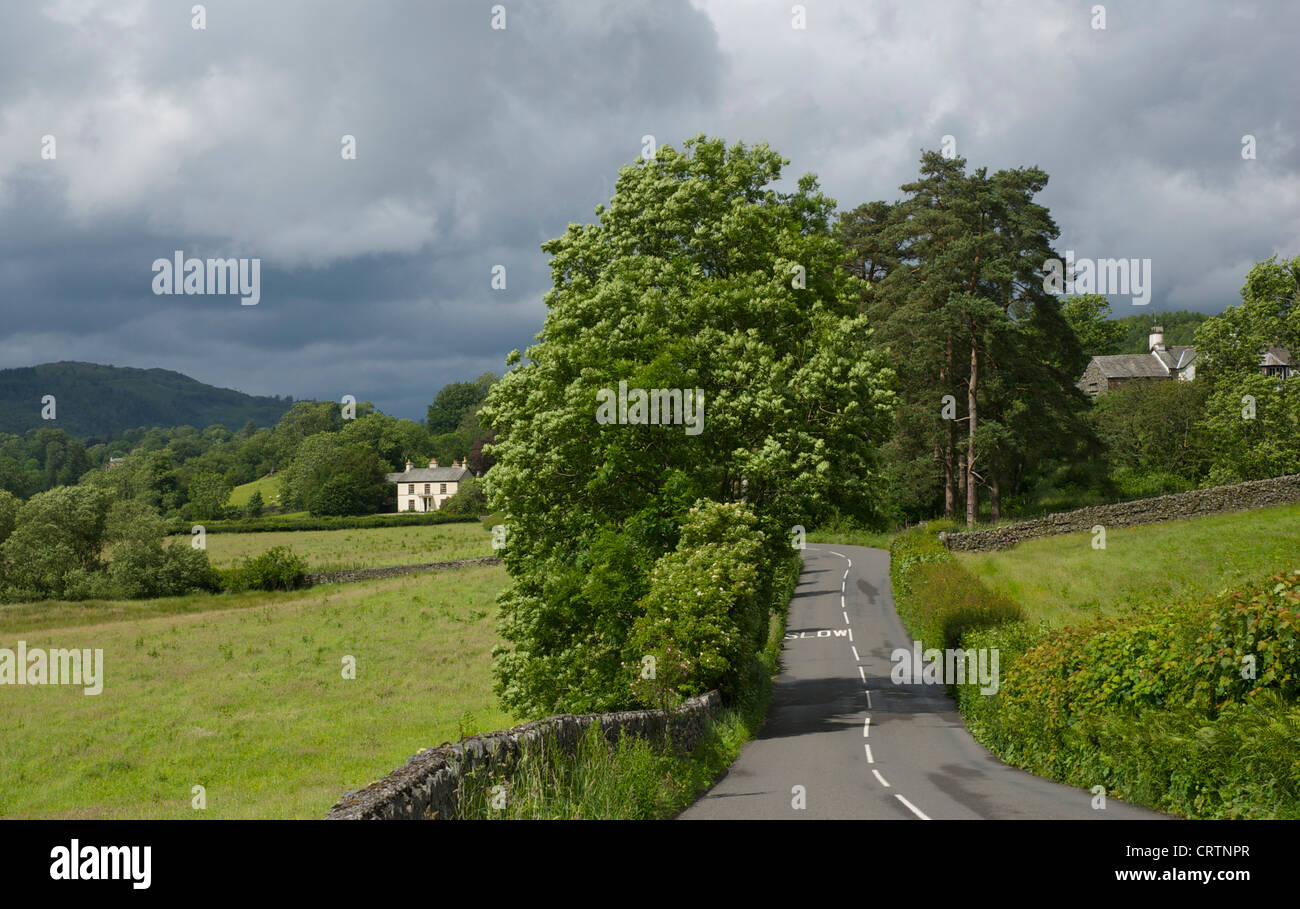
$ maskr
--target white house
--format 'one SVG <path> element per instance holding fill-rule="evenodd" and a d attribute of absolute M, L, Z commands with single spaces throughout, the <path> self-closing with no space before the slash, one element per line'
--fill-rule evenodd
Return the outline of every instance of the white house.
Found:
<path fill-rule="evenodd" d="M 396 484 L 398 511 L 410 511 L 425 512 L 439 509 L 445 500 L 456 494 L 461 483 L 474 475 L 462 462 L 453 462 L 452 467 L 439 467 L 436 459 L 431 459 L 427 468 L 414 468 L 411 461 L 407 460 L 404 472 L 386 474 L 387 480 Z"/>

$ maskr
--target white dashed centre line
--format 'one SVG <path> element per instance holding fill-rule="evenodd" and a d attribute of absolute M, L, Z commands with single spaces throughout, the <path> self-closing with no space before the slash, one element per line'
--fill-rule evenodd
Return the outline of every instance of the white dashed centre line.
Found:
<path fill-rule="evenodd" d="M 864 747 L 866 756 L 868 763 L 874 763 L 874 758 L 872 752 L 871 747 L 868 743 L 864 743 Z"/>
<path fill-rule="evenodd" d="M 868 704 L 868 708 L 871 709 L 872 707 L 871 690 L 866 688 L 866 695 Z"/>
<path fill-rule="evenodd" d="M 856 646 L 851 644 L 851 648 L 854 656 L 855 662 L 860 662 L 860 657 L 857 650 L 856 651 Z"/>
<path fill-rule="evenodd" d="M 848 630 L 849 639 L 852 644 L 853 640 L 853 636 L 851 626 Z"/>
<path fill-rule="evenodd" d="M 842 612 L 846 625 L 849 624 L 849 619 L 846 612 Z"/>
<path fill-rule="evenodd" d="M 847 556 L 840 553 L 832 550 L 833 551 L 828 551 L 833 555 L 847 559 Z M 849 565 L 851 566 L 851 561 L 849 561 Z"/>
<path fill-rule="evenodd" d="M 844 581 L 846 580 L 849 573 L 848 569 L 845 570 L 842 580 L 842 586 Z"/>
<path fill-rule="evenodd" d="M 888 782 L 881 776 L 878 770 L 873 769 L 872 772 L 873 774 L 884 787 L 888 788 L 892 788 Z"/>
<path fill-rule="evenodd" d="M 898 799 L 921 820 L 930 820 L 930 818 L 922 812 L 900 794 L 896 794 L 896 798 Z"/>
<path fill-rule="evenodd" d="M 847 561 L 848 567 L 851 568 L 852 566 L 852 561 L 846 557 L 845 557 Z"/>
<path fill-rule="evenodd" d="M 846 608 L 846 604 L 844 595 L 842 593 L 841 598 L 841 604 L 842 610 Z"/>
<path fill-rule="evenodd" d="M 864 726 L 863 733 L 864 737 L 869 737 L 870 716 L 866 716 L 864 722 Z"/>
<path fill-rule="evenodd" d="M 864 684 L 866 684 L 865 672 L 862 666 L 860 664 L 858 667 L 861 679 Z"/>

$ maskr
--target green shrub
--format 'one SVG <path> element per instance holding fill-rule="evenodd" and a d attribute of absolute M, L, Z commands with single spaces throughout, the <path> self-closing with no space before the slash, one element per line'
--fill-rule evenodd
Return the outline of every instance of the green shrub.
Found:
<path fill-rule="evenodd" d="M 743 504 L 706 502 L 692 508 L 683 524 L 677 550 L 660 558 L 651 570 L 649 592 L 637 603 L 638 614 L 629 637 L 625 664 L 630 670 L 632 688 L 641 704 L 666 709 L 689 697 L 717 688 L 730 695 L 735 689 L 749 657 L 761 647 L 768 604 L 759 598 L 763 535 L 756 530 L 757 519 Z M 654 658 L 655 676 L 648 679 L 643 669 L 645 657 Z"/>
<path fill-rule="evenodd" d="M 256 556 L 242 558 L 235 567 L 224 572 L 223 583 L 226 588 L 233 591 L 254 589 L 271 591 L 297 589 L 305 584 L 307 569 L 306 560 L 296 554 L 288 546 L 275 546 Z"/>
<path fill-rule="evenodd" d="M 475 478 L 471 478 L 461 483 L 456 494 L 443 502 L 439 511 L 445 515 L 465 516 L 477 518 L 487 511 L 487 498 L 481 481 Z"/>
<path fill-rule="evenodd" d="M 1017 623 L 971 631 L 963 640 L 966 647 L 998 647 L 1000 684 L 997 694 L 983 696 L 974 685 L 959 686 L 961 712 L 975 737 L 1009 763 L 1078 786 L 1104 785 L 1109 794 L 1192 817 L 1300 817 L 1300 771 L 1293 755 L 1299 728 L 1297 630 L 1300 626 L 1300 570 L 1202 604 L 1179 604 L 1100 620 L 1089 626 L 1056 630 Z M 1243 678 L 1243 656 L 1255 656 L 1254 677 Z"/>
<path fill-rule="evenodd" d="M 1283 696 L 1293 700 L 1300 696 L 1300 570 L 1275 576 L 1245 591 L 1226 594 L 1215 602 L 1211 610 L 1208 627 L 1197 642 L 1192 670 L 1197 677 L 1191 703 L 1198 708 L 1209 711 L 1254 697 L 1264 690 L 1274 689 Z"/>
<path fill-rule="evenodd" d="M 132 541 L 117 547 L 107 573 L 116 596 L 128 599 L 181 595 L 197 591 L 214 591 L 220 588 L 218 576 L 209 563 L 206 551 L 193 548 L 188 544 L 179 542 L 166 546 L 154 541 Z"/>
<path fill-rule="evenodd" d="M 924 646 L 942 649 L 960 647 L 966 632 L 976 629 L 1025 619 L 1025 613 L 1018 603 L 1003 595 L 991 592 L 962 566 L 952 561 L 920 562 L 911 573 L 910 592 L 918 634 L 917 638 Z"/>
<path fill-rule="evenodd" d="M 923 632 L 918 602 L 912 591 L 911 581 L 916 569 L 922 564 L 953 561 L 952 556 L 936 536 L 920 528 L 914 528 L 895 537 L 890 546 L 890 571 L 891 585 L 897 610 L 904 625 L 914 639 L 920 640 Z"/>

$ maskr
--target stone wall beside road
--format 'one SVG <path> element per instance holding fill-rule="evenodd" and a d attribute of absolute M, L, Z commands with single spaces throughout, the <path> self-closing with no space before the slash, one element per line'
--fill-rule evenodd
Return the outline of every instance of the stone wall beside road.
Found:
<path fill-rule="evenodd" d="M 666 728 L 675 748 L 693 752 L 721 704 L 720 695 L 715 691 L 688 700 L 674 711 L 648 710 L 601 714 L 551 716 L 503 731 L 469 737 L 456 744 L 447 743 L 435 748 L 422 750 L 384 778 L 359 791 L 345 794 L 327 814 L 325 820 L 455 819 L 461 777 L 479 767 L 507 770 L 517 761 L 524 749 L 540 747 L 551 742 L 572 755 L 585 730 L 597 723 L 611 745 L 624 733 L 646 738 L 663 736 Z"/>
<path fill-rule="evenodd" d="M 1300 503 L 1300 474 L 1214 487 L 1131 501 L 1084 508 L 1050 515 L 1037 519 L 988 529 L 941 534 L 940 538 L 951 551 L 989 551 L 1011 547 L 1026 539 L 1075 532 L 1088 532 L 1098 525 L 1107 528 L 1141 525 L 1238 510 L 1251 509 L 1275 505 Z"/>

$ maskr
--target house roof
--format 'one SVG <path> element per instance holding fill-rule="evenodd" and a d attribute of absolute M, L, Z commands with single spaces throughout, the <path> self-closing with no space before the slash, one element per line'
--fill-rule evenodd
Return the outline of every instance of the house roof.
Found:
<path fill-rule="evenodd" d="M 1189 365 L 1196 358 L 1196 348 L 1191 346 L 1174 346 L 1161 350 L 1153 351 L 1171 370 L 1180 370 Z"/>
<path fill-rule="evenodd" d="M 1165 378 L 1169 376 L 1171 367 L 1164 365 L 1163 361 L 1149 354 L 1122 354 L 1114 355 L 1095 356 L 1093 360 L 1106 378 Z"/>
<path fill-rule="evenodd" d="M 471 470 L 461 467 L 447 467 L 429 468 L 414 468 L 402 472 L 385 474 L 389 482 L 401 483 L 424 482 L 459 482 L 472 476 Z"/>
<path fill-rule="evenodd" d="M 1278 347 L 1270 347 L 1261 352 L 1260 366 L 1289 366 L 1293 365 L 1292 355 L 1287 349 Z"/>

